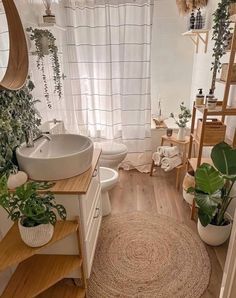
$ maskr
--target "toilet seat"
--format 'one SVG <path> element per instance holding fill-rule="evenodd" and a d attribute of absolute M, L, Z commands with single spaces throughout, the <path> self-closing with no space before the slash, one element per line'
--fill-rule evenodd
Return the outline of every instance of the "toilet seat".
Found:
<path fill-rule="evenodd" d="M 105 156 L 111 156 L 111 155 L 115 156 L 120 155 L 126 153 L 127 153 L 127 148 L 124 144 L 113 142 L 102 142 L 100 144 L 102 151 L 102 155 Z"/>

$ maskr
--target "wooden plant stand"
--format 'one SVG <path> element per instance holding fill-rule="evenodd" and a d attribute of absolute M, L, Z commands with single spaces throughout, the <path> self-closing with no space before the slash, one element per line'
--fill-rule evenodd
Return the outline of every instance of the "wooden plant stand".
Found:
<path fill-rule="evenodd" d="M 26 245 L 21 239 L 19 232 L 18 225 L 15 223 L 0 243 L 0 272 L 1 272 L 14 265 L 19 264 L 16 269 L 11 278 L 1 297 L 4 298 L 21 298 L 44 297 L 82 298 L 86 297 L 86 281 L 83 268 L 83 262 L 80 231 L 79 226 L 79 222 L 75 221 L 58 221 L 56 224 L 52 240 L 47 244 L 42 247 L 36 248 L 32 248 Z M 77 234 L 79 255 L 52 255 L 38 254 L 41 249 L 49 246 L 73 233 Z M 78 287 L 65 284 L 60 281 L 70 273 L 77 269 L 81 269 L 82 287 Z"/>

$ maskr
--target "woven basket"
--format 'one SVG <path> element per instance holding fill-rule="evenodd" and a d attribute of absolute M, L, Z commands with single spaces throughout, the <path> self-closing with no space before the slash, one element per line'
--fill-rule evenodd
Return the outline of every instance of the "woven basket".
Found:
<path fill-rule="evenodd" d="M 54 227 L 50 223 L 48 224 L 43 224 L 33 227 L 23 227 L 19 219 L 18 224 L 18 225 L 20 233 L 22 239 L 25 244 L 31 247 L 39 247 L 44 245 L 48 243 L 51 239 L 53 235 L 54 231 Z"/>

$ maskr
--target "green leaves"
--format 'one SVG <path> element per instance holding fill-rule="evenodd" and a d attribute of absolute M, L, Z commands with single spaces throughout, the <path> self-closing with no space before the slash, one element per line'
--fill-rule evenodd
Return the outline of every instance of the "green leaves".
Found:
<path fill-rule="evenodd" d="M 36 226 L 40 224 L 45 224 L 50 223 L 55 225 L 57 218 L 55 211 L 56 211 L 61 219 L 65 220 L 67 215 L 66 210 L 63 205 L 56 204 L 55 199 L 53 193 L 49 192 L 39 193 L 40 190 L 44 190 L 49 188 L 53 186 L 53 183 L 43 182 L 28 182 L 21 186 L 17 188 L 14 193 L 9 192 L 7 188 L 7 179 L 6 174 L 0 178 L 0 206 L 2 206 L 8 214 L 9 218 L 14 221 L 22 218 L 22 224 L 27 227 L 31 227 Z"/>
<path fill-rule="evenodd" d="M 208 164 L 204 163 L 197 170 L 195 174 L 196 188 L 207 194 L 211 195 L 222 188 L 224 185 L 224 181 L 223 177 L 219 175 L 219 173 L 215 168 Z"/>
<path fill-rule="evenodd" d="M 189 109 L 184 105 L 184 103 L 183 101 L 180 105 L 180 112 L 178 116 L 178 120 L 177 118 L 176 120 L 173 113 L 170 113 L 170 117 L 173 118 L 178 126 L 181 127 L 185 128 L 186 127 L 186 123 L 189 122 L 189 121 L 191 117 L 191 113 Z"/>
<path fill-rule="evenodd" d="M 236 180 L 236 149 L 231 148 L 229 145 L 223 142 L 223 143 L 218 144 L 213 148 L 211 153 L 211 157 L 215 166 L 222 174 L 226 179 L 228 179 L 232 181 Z"/>

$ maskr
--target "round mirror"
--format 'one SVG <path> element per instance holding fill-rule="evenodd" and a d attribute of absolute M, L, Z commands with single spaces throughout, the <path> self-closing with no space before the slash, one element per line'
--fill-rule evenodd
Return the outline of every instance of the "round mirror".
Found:
<path fill-rule="evenodd" d="M 2 80 L 6 72 L 9 58 L 9 52 L 10 48 L 9 41 L 9 34 L 7 20 L 5 12 L 2 1 L 0 0 L 0 81 Z"/>
<path fill-rule="evenodd" d="M 17 90 L 21 88 L 24 84 L 27 78 L 28 74 L 28 56 L 27 45 L 24 31 L 17 9 L 13 0 L 0 0 L 0 67 L 0 89 Z"/>

